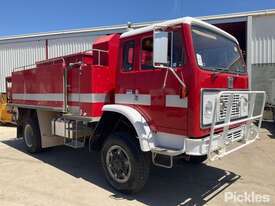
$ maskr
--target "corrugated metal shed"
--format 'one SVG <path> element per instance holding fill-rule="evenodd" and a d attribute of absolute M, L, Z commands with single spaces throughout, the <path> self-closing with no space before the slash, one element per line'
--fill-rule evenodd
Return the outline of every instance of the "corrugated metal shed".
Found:
<path fill-rule="evenodd" d="M 60 39 L 53 39 L 48 41 L 48 46 L 49 58 L 57 57 L 58 56 L 65 55 L 77 52 L 88 50 L 92 48 L 92 43 L 96 36 L 92 35 L 88 35 L 90 36 L 69 37 Z"/>
<path fill-rule="evenodd" d="M 266 15 L 256 16 L 252 18 L 252 64 L 266 64 L 275 63 L 275 16 L 274 14 L 272 15 Z"/>
<path fill-rule="evenodd" d="M 3 42 L 0 46 L 0 92 L 5 90 L 5 78 L 8 74 L 9 75 L 13 68 L 15 68 L 24 65 L 28 65 L 32 64 L 36 61 L 43 60 L 45 59 L 45 45 L 44 41 L 34 40 L 36 41 L 21 42 L 9 43 L 3 44 Z"/>

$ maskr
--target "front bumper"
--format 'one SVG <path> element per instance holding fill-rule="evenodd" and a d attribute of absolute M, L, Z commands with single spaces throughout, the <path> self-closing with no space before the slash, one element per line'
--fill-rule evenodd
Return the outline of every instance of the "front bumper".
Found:
<path fill-rule="evenodd" d="M 246 143 L 254 141 L 257 137 L 257 129 L 255 125 L 251 123 L 250 127 L 244 125 L 228 130 L 226 137 L 223 136 L 223 132 L 220 132 L 214 135 L 212 139 L 212 144 L 209 152 L 210 142 L 211 135 L 204 138 L 198 139 L 193 139 L 181 136 L 173 138 L 166 136 L 164 140 L 158 141 L 154 143 L 154 147 L 152 148 L 152 152 L 165 155 L 171 156 L 175 156 L 183 154 L 194 156 L 198 156 L 207 155 L 211 152 L 217 152 L 223 148 L 224 146 L 228 146 L 234 144 L 235 142 L 242 143 L 246 141 Z M 169 148 L 167 148 L 167 143 L 169 140 Z M 158 136 L 158 140 L 160 140 L 160 136 Z M 248 139 L 245 138 L 248 137 Z"/>
<path fill-rule="evenodd" d="M 255 126 L 256 125 L 251 124 L 249 129 L 248 129 L 244 126 L 242 126 L 229 130 L 226 136 L 227 137 L 223 137 L 223 133 L 221 132 L 213 136 L 212 143 L 210 151 L 209 150 L 210 136 L 200 139 L 194 139 L 186 138 L 185 143 L 185 153 L 188 155 L 197 156 L 206 155 L 210 152 L 218 152 L 223 149 L 224 145 L 229 147 L 229 145 L 236 143 L 234 142 L 243 143 L 252 143 L 257 137 L 257 132 Z M 249 138 L 248 140 L 244 140 L 247 135 Z M 250 132 L 250 134 L 247 133 Z"/>

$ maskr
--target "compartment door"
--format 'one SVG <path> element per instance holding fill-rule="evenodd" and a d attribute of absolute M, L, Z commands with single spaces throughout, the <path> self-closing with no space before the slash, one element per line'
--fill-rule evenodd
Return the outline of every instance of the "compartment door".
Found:
<path fill-rule="evenodd" d="M 74 115 L 80 115 L 81 113 L 81 90 L 81 67 L 79 66 L 75 66 L 71 68 L 70 68 L 68 72 L 68 82 L 67 86 L 68 92 L 68 112 Z"/>

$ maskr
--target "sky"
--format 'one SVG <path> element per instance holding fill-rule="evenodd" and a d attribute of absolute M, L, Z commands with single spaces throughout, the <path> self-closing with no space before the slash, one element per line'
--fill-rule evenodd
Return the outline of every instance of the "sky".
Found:
<path fill-rule="evenodd" d="M 131 23 L 171 19 L 186 16 L 190 16 L 194 17 L 198 16 L 213 15 L 237 12 L 258 10 L 265 9 L 275 9 L 275 0 L 186 0 L 112 0 L 25 0 L 6 0 L 0 2 L 0 36 L 4 36 L 22 34 L 63 30 L 85 28 L 100 26 L 106 26 L 118 24 L 125 24 L 130 21 Z"/>

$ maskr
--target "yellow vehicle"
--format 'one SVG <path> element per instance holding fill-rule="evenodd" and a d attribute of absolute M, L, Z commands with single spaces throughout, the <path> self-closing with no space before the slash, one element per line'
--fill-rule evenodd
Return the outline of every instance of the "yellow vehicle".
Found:
<path fill-rule="evenodd" d="M 9 123 L 13 123 L 12 115 L 11 113 L 7 111 L 7 95 L 4 93 L 0 93 L 0 123 L 5 123 L 3 124 Z"/>

